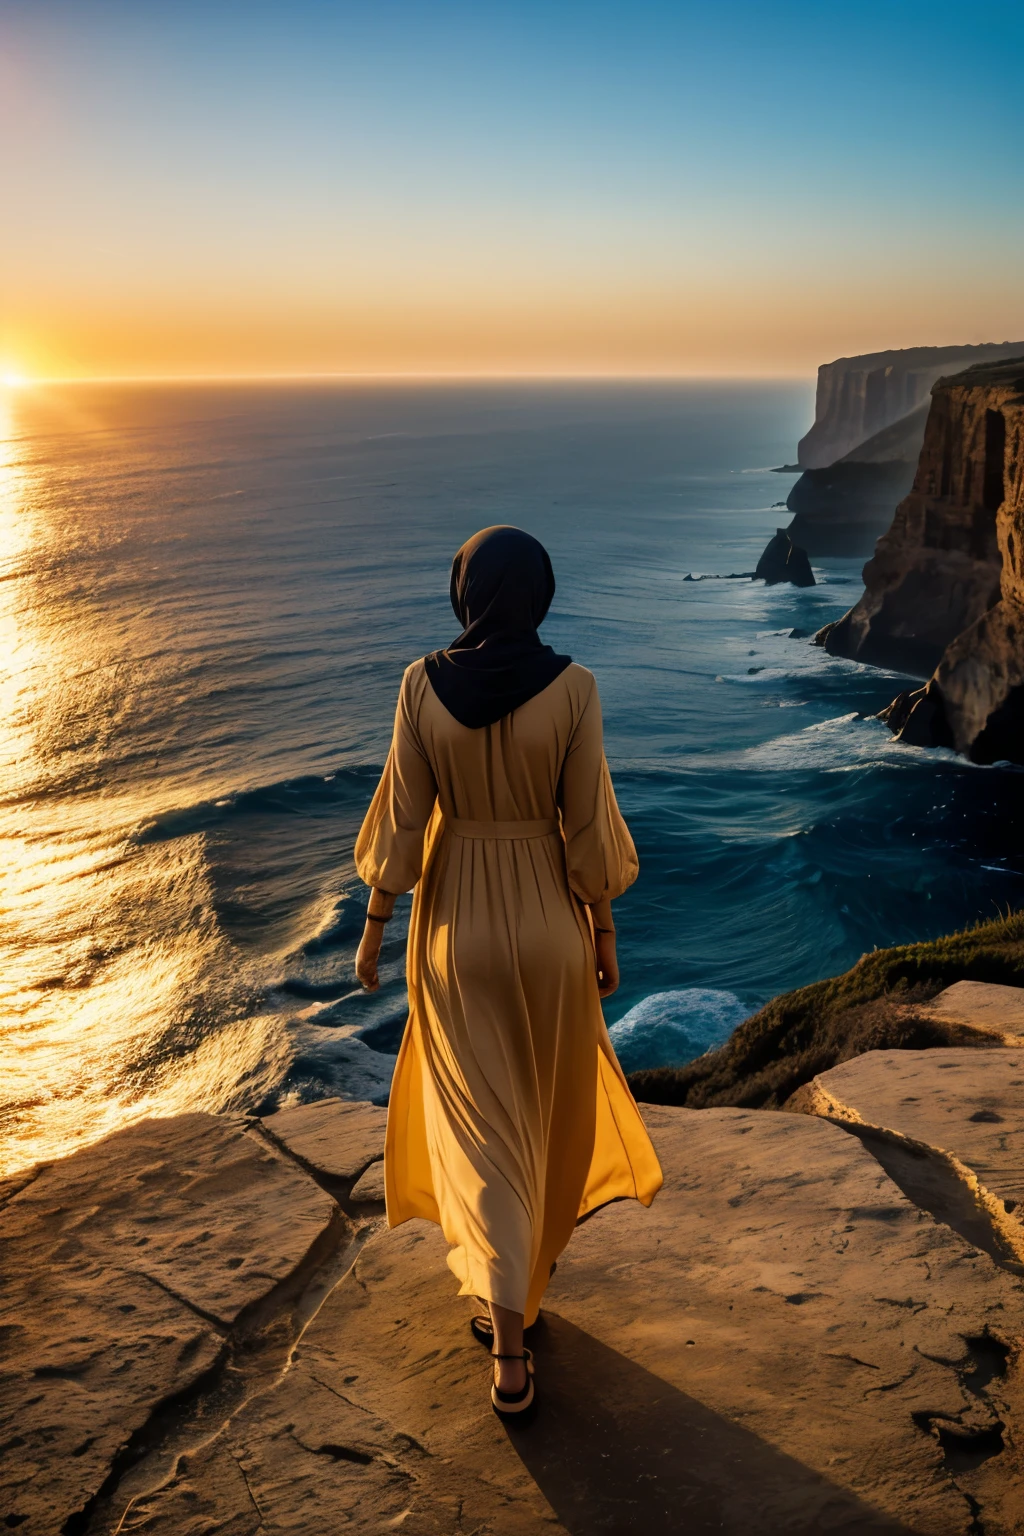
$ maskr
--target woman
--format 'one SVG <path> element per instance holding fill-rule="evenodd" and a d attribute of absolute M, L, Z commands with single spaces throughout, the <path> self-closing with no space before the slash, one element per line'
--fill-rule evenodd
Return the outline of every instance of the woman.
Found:
<path fill-rule="evenodd" d="M 533 1401 L 532 1356 L 523 1347 L 523 1329 L 534 1321 L 554 1264 L 580 1216 L 613 1199 L 632 1196 L 648 1206 L 661 1184 L 660 1168 L 611 1046 L 598 1001 L 619 985 L 611 904 L 637 877 L 636 853 L 616 803 L 603 751 L 600 705 L 593 675 L 542 643 L 537 632 L 556 590 L 550 560 L 537 540 L 513 527 L 480 531 L 460 549 L 453 562 L 450 599 L 463 631 L 450 647 L 412 664 L 402 680 L 390 756 L 355 846 L 358 873 L 372 889 L 355 969 L 364 988 L 375 990 L 381 938 L 398 894 L 415 887 L 407 959 L 410 1010 L 391 1093 L 384 1158 L 388 1225 L 420 1217 L 439 1223 L 452 1246 L 448 1263 L 467 1294 L 485 1299 L 491 1315 L 472 1319 L 473 1332 L 494 1349 L 493 1407 L 502 1415 L 522 1411 Z"/>

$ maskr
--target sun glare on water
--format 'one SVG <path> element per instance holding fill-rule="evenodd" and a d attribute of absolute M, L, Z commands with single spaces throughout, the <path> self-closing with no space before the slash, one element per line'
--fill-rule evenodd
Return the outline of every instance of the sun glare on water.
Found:
<path fill-rule="evenodd" d="M 218 922 L 202 838 L 135 849 L 130 829 L 166 806 L 169 790 L 157 780 L 154 799 L 138 798 L 129 786 L 93 786 L 99 764 L 92 741 L 106 742 L 135 683 L 126 684 L 124 657 L 96 611 L 78 596 L 74 558 L 82 546 L 81 502 L 65 488 L 73 471 L 57 446 L 50 463 L 36 463 L 30 432 L 17 418 L 22 405 L 0 360 L 0 786 L 0 1175 L 63 1155 L 147 1115 L 226 1107 L 223 1083 L 238 1081 L 240 1060 L 269 1087 L 289 1070 L 280 1030 L 270 1015 L 227 1017 L 215 1029 L 193 1004 L 206 976 L 224 972 L 230 962 Z M 141 950 L 135 939 L 140 917 L 156 904 L 148 931 L 161 935 Z M 75 415 L 66 430 L 69 457 L 77 453 Z"/>

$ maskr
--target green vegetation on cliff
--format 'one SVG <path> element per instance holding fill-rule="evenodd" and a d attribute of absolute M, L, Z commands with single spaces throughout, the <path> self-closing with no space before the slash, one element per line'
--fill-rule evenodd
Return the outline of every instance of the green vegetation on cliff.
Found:
<path fill-rule="evenodd" d="M 937 1022 L 914 1009 L 957 981 L 970 980 L 1024 987 L 1024 910 L 930 942 L 872 951 L 844 974 L 780 995 L 741 1024 L 723 1046 L 681 1067 L 640 1071 L 629 1076 L 630 1087 L 638 1101 L 700 1108 L 724 1105 L 777 1108 L 801 1085 L 840 1062 L 870 1050 L 910 1049 L 978 1043 L 975 1036 L 952 1024 Z"/>

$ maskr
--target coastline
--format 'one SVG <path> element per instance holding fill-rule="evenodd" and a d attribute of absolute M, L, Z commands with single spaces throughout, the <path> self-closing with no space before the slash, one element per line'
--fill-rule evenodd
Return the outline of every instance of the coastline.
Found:
<path fill-rule="evenodd" d="M 957 983 L 978 982 L 1024 989 L 1024 912 L 1017 912 L 938 939 L 869 952 L 845 973 L 778 996 L 737 1027 L 724 1045 L 681 1067 L 665 1067 L 629 1074 L 630 1087 L 639 1101 L 697 1108 L 734 1106 L 780 1109 L 817 1075 L 866 1051 L 992 1045 L 991 1037 L 955 1017 L 936 1014 L 931 1005 L 936 996 Z"/>

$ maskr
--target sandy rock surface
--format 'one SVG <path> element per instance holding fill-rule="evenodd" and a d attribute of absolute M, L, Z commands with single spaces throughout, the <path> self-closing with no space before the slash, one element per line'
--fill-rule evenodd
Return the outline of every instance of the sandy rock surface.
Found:
<path fill-rule="evenodd" d="M 979 1249 L 906 1198 L 862 1141 L 822 1119 L 751 1111 L 650 1108 L 647 1112 L 665 1167 L 666 1186 L 649 1213 L 629 1201 L 606 1208 L 583 1224 L 560 1262 L 534 1339 L 541 1399 L 534 1423 L 508 1430 L 487 1407 L 488 1361 L 466 1327 L 472 1303 L 457 1300 L 438 1229 L 416 1221 L 392 1232 L 370 1226 L 350 1268 L 311 1311 L 273 1371 L 260 1371 L 258 1346 L 238 1370 L 250 1383 L 226 1414 L 198 1396 L 191 1419 L 169 1419 L 152 1455 L 137 1462 L 98 1507 L 88 1531 L 191 1536 L 401 1530 L 416 1536 L 480 1533 L 723 1532 L 746 1536 L 826 1532 L 998 1536 L 1022 1529 L 1019 1344 L 1024 1318 L 1020 1282 Z"/>
<path fill-rule="evenodd" d="M 964 1025 L 982 1034 L 989 1034 L 1006 1046 L 1024 1045 L 1024 988 L 987 983 L 961 981 L 944 990 L 925 1006 L 917 1005 L 917 1012 L 925 1012 L 941 1020 Z"/>
<path fill-rule="evenodd" d="M 838 1066 L 813 1080 L 811 1110 L 829 1117 L 878 1128 L 935 1151 L 981 1206 L 986 1200 L 1017 1258 L 1024 1262 L 1024 1057 L 1019 1049 L 938 1049 L 921 1051 L 872 1052 Z"/>
<path fill-rule="evenodd" d="M 355 1202 L 383 1202 L 385 1198 L 384 1160 L 378 1160 L 370 1165 L 353 1186 L 350 1199 Z"/>
<path fill-rule="evenodd" d="M 383 1157 L 387 1110 L 368 1103 L 329 1099 L 281 1111 L 265 1118 L 262 1123 L 270 1136 L 316 1174 L 343 1181 L 357 1180 L 370 1163 Z"/>
<path fill-rule="evenodd" d="M 4 1346 L 0 1398 L 0 1526 L 34 1536 L 86 1531 L 86 1514 L 105 1479 L 158 1403 L 193 1386 L 223 1355 L 226 1338 L 297 1272 L 317 1246 L 339 1239 L 347 1222 L 332 1200 L 242 1118 L 191 1115 L 140 1123 L 55 1164 L 11 1182 L 0 1216 L 1 1255 L 0 1326 Z"/>

